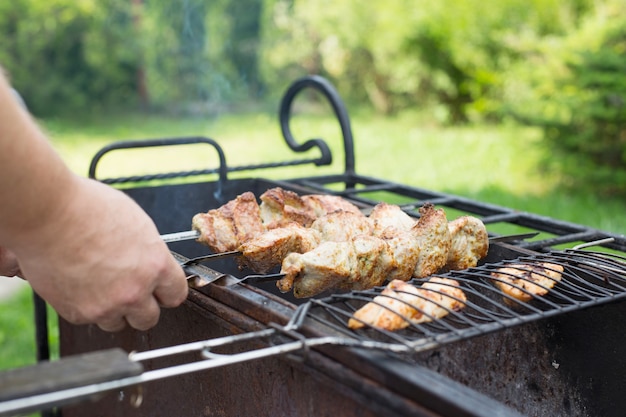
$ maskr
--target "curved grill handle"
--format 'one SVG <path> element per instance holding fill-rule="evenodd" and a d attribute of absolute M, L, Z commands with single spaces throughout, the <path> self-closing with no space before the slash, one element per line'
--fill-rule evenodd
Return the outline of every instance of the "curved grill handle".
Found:
<path fill-rule="evenodd" d="M 115 150 L 171 146 L 206 143 L 214 147 L 218 154 L 219 160 L 219 168 L 215 169 L 198 170 L 156 174 L 139 176 L 102 179 L 99 181 L 109 184 L 115 184 L 131 182 L 148 181 L 158 179 L 165 179 L 217 173 L 219 176 L 215 197 L 219 200 L 221 200 L 223 190 L 228 178 L 228 169 L 224 152 L 220 145 L 214 140 L 206 137 L 183 137 L 179 138 L 171 138 L 151 139 L 127 141 L 119 141 L 108 145 L 99 150 L 94 156 L 91 161 L 88 174 L 89 178 L 97 179 L 96 172 L 98 164 L 104 155 Z"/>
<path fill-rule="evenodd" d="M 290 128 L 291 110 L 294 99 L 300 92 L 306 88 L 312 88 L 322 93 L 330 103 L 339 122 L 343 137 L 345 161 L 345 174 L 355 174 L 355 164 L 354 147 L 352 131 L 349 116 L 345 106 L 338 92 L 328 80 L 320 76 L 313 75 L 301 78 L 292 83 L 285 93 L 281 101 L 279 113 L 279 119 L 282 133 L 285 140 L 289 147 L 295 152 L 303 152 L 314 147 L 318 148 L 322 154 L 321 158 L 316 162 L 316 165 L 329 165 L 332 161 L 332 157 L 331 152 L 327 144 L 321 139 L 311 139 L 301 144 L 296 141 L 293 136 Z"/>

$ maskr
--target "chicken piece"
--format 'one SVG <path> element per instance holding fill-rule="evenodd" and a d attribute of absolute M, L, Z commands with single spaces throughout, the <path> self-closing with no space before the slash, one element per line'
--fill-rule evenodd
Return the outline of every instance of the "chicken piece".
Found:
<path fill-rule="evenodd" d="M 369 216 L 369 218 L 373 225 L 373 234 L 377 236 L 390 235 L 407 231 L 411 229 L 416 224 L 416 220 L 409 215 L 398 206 L 382 202 L 376 205 L 372 210 Z"/>
<path fill-rule="evenodd" d="M 236 250 L 244 242 L 258 235 L 266 230 L 262 222 L 259 207 L 253 193 L 245 192 L 217 209 L 210 210 L 206 213 L 197 213 L 192 220 L 192 229 L 197 231 L 201 234 L 197 241 L 208 246 L 215 252 L 222 252 Z"/>
<path fill-rule="evenodd" d="M 282 227 L 294 222 L 306 227 L 310 226 L 317 217 L 313 209 L 307 205 L 297 193 L 277 187 L 268 190 L 260 196 L 261 203 L 259 208 L 263 223 L 267 229 Z"/>
<path fill-rule="evenodd" d="M 414 236 L 407 232 L 397 234 L 394 238 L 384 239 L 395 262 L 396 266 L 387 276 L 387 280 L 391 281 L 395 279 L 407 281 L 412 277 L 420 255 L 421 248 L 415 244 Z"/>
<path fill-rule="evenodd" d="M 355 205 L 347 200 L 339 196 L 329 195 L 322 195 L 315 194 L 311 195 L 306 195 L 302 196 L 302 199 L 307 206 L 313 210 L 314 214 L 318 217 L 337 211 L 344 211 L 357 214 L 361 213 L 360 209 Z"/>
<path fill-rule="evenodd" d="M 315 220 L 311 226 L 311 228 L 319 232 L 323 241 L 347 241 L 356 236 L 362 234 L 371 235 L 372 227 L 370 220 L 359 211 L 357 213 L 346 211 L 336 211 L 324 215 Z"/>
<path fill-rule="evenodd" d="M 340 242 L 328 241 L 321 243 L 317 248 L 303 254 L 291 253 L 283 261 L 281 271 L 286 276 L 276 283 L 281 292 L 286 292 L 292 289 L 296 298 L 310 297 L 332 289 L 363 289 L 382 284 L 390 270 L 395 269 L 395 264 L 386 244 L 383 240 L 370 236 L 362 235 L 356 237 L 349 241 Z"/>
<path fill-rule="evenodd" d="M 254 238 L 243 243 L 238 249 L 242 252 L 242 256 L 239 261 L 240 267 L 247 267 L 258 273 L 267 273 L 273 268 L 280 265 L 285 257 L 291 252 L 300 253 L 308 252 L 318 246 L 321 240 L 320 233 L 316 230 L 308 228 L 293 223 L 287 226 L 270 230 Z"/>
<path fill-rule="evenodd" d="M 392 280 L 383 291 L 370 302 L 366 304 L 354 313 L 352 318 L 348 322 L 348 326 L 353 329 L 361 328 L 366 325 L 390 331 L 400 330 L 412 323 L 417 324 L 431 321 L 445 317 L 451 311 L 458 311 L 465 307 L 466 298 L 457 281 L 447 278 L 433 277 L 419 288 L 399 280 Z"/>
<path fill-rule="evenodd" d="M 476 266 L 479 260 L 483 258 L 487 255 L 489 247 L 489 240 L 487 231 L 485 226 L 481 220 L 475 217 L 469 216 L 462 216 L 448 223 L 448 227 L 451 237 L 451 246 L 449 250 L 445 270 L 461 270 Z"/>
<path fill-rule="evenodd" d="M 560 280 L 564 269 L 561 265 L 544 262 L 539 262 L 534 264 L 516 263 L 508 264 L 507 266 L 499 268 L 491 274 L 494 284 L 502 291 L 506 294 L 520 301 L 525 302 L 530 301 L 533 297 L 545 295 Z M 503 299 L 510 304 L 515 303 L 507 297 Z"/>
<path fill-rule="evenodd" d="M 448 255 L 451 245 L 451 238 L 445 213 L 442 209 L 436 209 L 432 203 L 425 203 L 419 210 L 421 216 L 415 225 L 411 228 L 410 232 L 413 236 L 415 240 L 415 244 L 420 248 L 420 253 L 416 265 L 413 276 L 417 278 L 425 277 L 433 274 L 439 271 L 447 263 Z"/>

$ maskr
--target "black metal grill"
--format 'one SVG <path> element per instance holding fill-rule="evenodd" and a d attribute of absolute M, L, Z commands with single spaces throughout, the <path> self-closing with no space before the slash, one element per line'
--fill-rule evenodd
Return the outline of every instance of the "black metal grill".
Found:
<path fill-rule="evenodd" d="M 529 256 L 523 256 L 514 260 L 507 260 L 462 271 L 456 271 L 437 275 L 458 281 L 467 298 L 464 309 L 451 312 L 444 318 L 424 323 L 411 324 L 405 329 L 394 332 L 371 327 L 361 330 L 351 330 L 347 328 L 347 322 L 355 311 L 367 302 L 375 302 L 374 298 L 380 295 L 383 287 L 343 294 L 334 294 L 327 298 L 310 300 L 311 305 L 308 317 L 323 324 L 348 337 L 353 337 L 363 340 L 376 340 L 384 343 L 401 345 L 413 351 L 424 351 L 446 344 L 504 329 L 510 327 L 581 309 L 626 298 L 626 265 L 624 257 L 607 253 L 574 250 Z M 541 261 L 564 267 L 561 278 L 545 296 L 533 296 L 531 301 L 523 302 L 505 294 L 493 284 L 494 278 L 491 274 L 499 268 L 514 265 L 535 265 Z M 414 279 L 409 282 L 419 286 L 428 279 Z"/>
<path fill-rule="evenodd" d="M 371 328 L 354 331 L 345 326 L 354 311 L 380 294 L 383 287 L 357 292 L 329 294 L 309 300 L 299 300 L 288 294 L 280 294 L 273 283 L 245 283 L 230 287 L 228 283 L 245 276 L 250 271 L 239 271 L 231 258 L 212 262 L 209 274 L 227 275 L 226 285 L 211 285 L 192 293 L 184 307 L 164 312 L 160 326 L 145 337 L 130 333 L 112 336 L 62 323 L 62 353 L 69 354 L 115 345 L 144 350 L 244 332 L 277 335 L 306 348 L 306 341 L 332 336 L 345 341 L 346 349 L 331 349 L 311 344 L 304 358 L 285 358 L 288 363 L 269 361 L 257 366 L 282 375 L 300 375 L 290 381 L 297 393 L 288 397 L 299 404 L 331 404 L 345 391 L 354 400 L 347 409 L 334 408 L 334 415 L 352 409 L 372 415 L 514 415 L 507 405 L 530 415 L 586 415 L 584 407 L 592 407 L 601 415 L 617 415 L 614 410 L 626 407 L 621 380 L 626 369 L 625 355 L 615 355 L 615 346 L 624 346 L 621 327 L 614 318 L 624 313 L 625 303 L 612 303 L 626 297 L 626 237 L 592 228 L 465 198 L 356 174 L 352 136 L 346 110 L 334 88 L 320 77 L 306 77 L 290 86 L 282 102 L 279 116 L 284 138 L 294 152 L 318 148 L 319 158 L 233 167 L 223 157 L 219 168 L 196 172 L 100 180 L 112 184 L 120 184 L 151 215 L 162 234 L 188 230 L 192 215 L 218 206 L 246 191 L 258 194 L 277 186 L 303 194 L 324 193 L 339 195 L 366 209 L 382 201 L 398 205 L 417 218 L 418 208 L 428 201 L 444 209 L 450 219 L 467 214 L 481 218 L 492 236 L 537 231 L 540 235 L 526 241 L 491 245 L 487 258 L 476 268 L 442 274 L 459 282 L 467 298 L 465 308 L 433 322 L 416 324 L 394 333 Z M 259 178 L 230 179 L 227 174 L 247 170 L 305 164 L 324 165 L 330 163 L 329 147 L 320 139 L 297 144 L 289 129 L 291 105 L 298 92 L 308 87 L 321 91 L 332 105 L 344 135 L 345 170 L 341 174 L 279 180 Z M 187 414 L 200 414 L 211 402 L 230 401 L 230 415 L 251 414 L 240 399 L 241 376 L 217 372 L 208 377 L 178 378 L 174 383 L 152 386 L 163 397 L 179 393 L 190 403 Z M 492 281 L 494 269 L 508 264 L 547 262 L 564 266 L 561 280 L 545 295 L 524 303 L 506 299 Z M 254 412 L 266 408 L 274 415 L 282 414 L 273 401 L 281 386 L 268 387 L 265 373 L 259 381 L 256 367 L 238 367 L 246 376 L 246 390 L 257 393 Z M 128 183 L 155 179 L 196 175 L 218 174 L 217 181 L 129 188 Z M 172 242 L 172 250 L 188 259 L 206 254 L 206 249 L 194 242 Z M 590 359 L 572 342 L 591 335 L 597 341 Z M 97 161 L 111 150 L 141 145 L 142 141 L 109 146 L 95 157 L 89 175 L 95 179 Z M 351 349 L 360 345 L 398 352 L 421 352 L 414 356 L 399 359 L 387 353 Z M 180 415 L 181 409 L 161 403 L 146 410 Z M 187 138 L 150 142 L 151 147 L 191 143 Z M 580 243 L 598 242 L 591 251 L 572 250 Z M 560 357 L 564 363 L 556 375 L 552 354 Z M 198 138 L 217 149 L 218 154 L 224 156 L 217 142 Z M 324 382 L 313 385 L 310 381 L 322 373 Z M 502 359 L 499 355 L 520 358 L 514 361 Z M 219 326 L 205 325 L 207 318 Z M 132 416 L 141 412 L 126 409 Z M 206 391 L 215 394 L 207 400 Z"/>

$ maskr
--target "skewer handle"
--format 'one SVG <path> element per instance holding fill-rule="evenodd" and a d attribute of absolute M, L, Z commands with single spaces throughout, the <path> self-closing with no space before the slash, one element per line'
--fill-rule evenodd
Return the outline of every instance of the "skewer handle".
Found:
<path fill-rule="evenodd" d="M 190 240 L 194 240 L 200 237 L 200 232 L 193 230 L 187 231 L 166 234 L 161 235 L 162 240 L 167 243 L 181 241 Z"/>

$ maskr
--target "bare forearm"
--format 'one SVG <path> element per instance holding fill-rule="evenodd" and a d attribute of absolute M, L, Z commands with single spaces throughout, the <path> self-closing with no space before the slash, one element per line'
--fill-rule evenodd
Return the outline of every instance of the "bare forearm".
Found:
<path fill-rule="evenodd" d="M 64 197 L 58 190 L 64 190 L 71 194 L 75 178 L 56 153 L 31 117 L 16 103 L 7 83 L 4 78 L 0 77 L 0 194 L 2 198 L 0 206 L 0 243 L 12 246 L 19 246 L 30 239 L 63 210 Z"/>
<path fill-rule="evenodd" d="M 147 329 L 155 324 L 159 316 L 159 306 L 174 307 L 183 301 L 188 291 L 184 274 L 160 237 L 156 226 L 143 210 L 125 194 L 103 184 L 77 176 L 68 169 L 31 118 L 16 104 L 4 79 L 0 80 L 0 274 L 18 272 L 27 279 L 35 291 L 51 304 L 61 316 L 73 323 L 96 323 L 105 330 L 118 330 L 129 324 L 138 329 Z"/>

